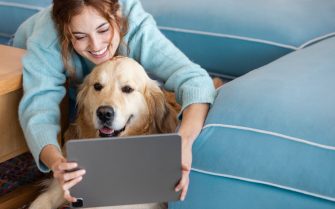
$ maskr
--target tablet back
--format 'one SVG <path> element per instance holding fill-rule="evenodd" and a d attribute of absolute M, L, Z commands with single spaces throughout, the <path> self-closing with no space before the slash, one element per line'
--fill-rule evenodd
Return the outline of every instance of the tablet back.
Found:
<path fill-rule="evenodd" d="M 162 134 L 158 135 L 154 135 L 130 137 L 87 139 L 77 140 L 71 140 L 66 143 L 67 157 L 69 161 L 78 161 L 79 167 L 86 170 L 83 180 L 70 190 L 71 195 L 79 199 L 78 203 L 73 205 L 75 207 L 94 207 L 157 202 L 162 202 L 178 200 L 179 194 L 173 190 L 181 177 L 181 137 L 176 134 Z"/>

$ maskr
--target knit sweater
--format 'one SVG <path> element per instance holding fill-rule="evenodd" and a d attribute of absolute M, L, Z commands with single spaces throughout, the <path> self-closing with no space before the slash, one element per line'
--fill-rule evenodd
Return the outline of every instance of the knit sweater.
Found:
<path fill-rule="evenodd" d="M 15 35 L 14 42 L 14 46 L 27 49 L 27 52 L 23 59 L 23 84 L 24 94 L 19 106 L 19 118 L 28 146 L 34 157 L 39 169 L 44 172 L 50 171 L 38 158 L 44 146 L 51 144 L 60 148 L 57 139 L 57 135 L 60 130 L 60 110 L 59 105 L 66 92 L 65 85 L 67 75 L 65 71 L 61 56 L 60 45 L 54 23 L 51 17 L 52 5 L 26 20 L 19 28 Z M 121 44 L 118 50 L 118 55 L 126 55 L 134 59 L 140 63 L 148 73 L 162 80 L 166 89 L 176 92 L 177 102 L 182 105 L 182 110 L 189 105 L 195 103 L 212 103 L 215 96 L 215 91 L 211 80 L 206 71 L 198 65 L 193 63 L 160 32 L 152 16 L 144 11 L 139 0 L 120 0 L 122 13 L 128 20 L 128 32 L 124 38 L 124 40 L 130 50 L 128 55 L 125 46 Z M 76 69 L 76 77 L 80 82 L 92 69 L 95 65 L 74 53 L 72 59 Z"/>

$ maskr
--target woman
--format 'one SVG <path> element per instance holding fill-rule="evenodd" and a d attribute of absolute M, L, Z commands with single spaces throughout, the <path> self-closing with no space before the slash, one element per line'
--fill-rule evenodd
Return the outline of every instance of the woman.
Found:
<path fill-rule="evenodd" d="M 192 144 L 200 132 L 207 114 L 209 106 L 214 100 L 215 91 L 210 78 L 204 69 L 190 61 L 170 42 L 160 33 L 152 17 L 143 10 L 139 0 L 80 0 L 54 0 L 53 6 L 42 11 L 30 18 L 20 26 L 15 36 L 14 46 L 28 49 L 23 61 L 23 80 L 24 94 L 19 107 L 19 118 L 29 147 L 40 170 L 44 172 L 53 171 L 55 177 L 63 187 L 65 199 L 71 202 L 75 202 L 76 198 L 71 196 L 69 189 L 79 182 L 85 173 L 84 169 L 68 173 L 64 171 L 76 168 L 78 164 L 68 162 L 61 153 L 57 139 L 60 115 L 59 104 L 66 92 L 64 85 L 67 77 L 72 77 L 71 81 L 81 82 L 94 66 L 107 60 L 116 55 L 124 55 L 136 59 L 151 74 L 164 81 L 164 88 L 175 91 L 177 100 L 182 106 L 181 124 L 178 132 L 182 137 L 182 177 L 175 191 L 181 191 L 180 199 L 184 201 L 189 183 L 189 176 L 192 160 Z M 75 90 L 71 87 L 70 92 L 70 99 L 75 100 Z"/>

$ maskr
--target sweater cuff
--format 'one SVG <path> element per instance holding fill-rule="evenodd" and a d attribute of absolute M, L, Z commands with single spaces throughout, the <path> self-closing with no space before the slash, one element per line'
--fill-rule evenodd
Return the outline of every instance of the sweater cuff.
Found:
<path fill-rule="evenodd" d="M 57 130 L 50 131 L 51 128 L 45 129 L 40 128 L 42 129 L 36 130 L 34 130 L 34 133 L 27 136 L 27 143 L 33 156 L 38 168 L 41 172 L 47 173 L 51 171 L 50 170 L 40 159 L 40 155 L 43 148 L 47 145 L 53 145 L 57 147 L 61 153 L 61 149 L 59 144 L 57 140 Z"/>
<path fill-rule="evenodd" d="M 182 113 L 186 107 L 187 107 L 192 104 L 201 103 L 206 103 L 210 105 L 211 106 L 212 105 L 217 94 L 217 92 L 213 89 L 209 89 L 191 88 L 193 89 L 188 89 L 188 91 L 184 91 L 182 97 L 182 106 L 181 110 L 178 115 L 178 119 L 181 120 L 182 118 Z"/>

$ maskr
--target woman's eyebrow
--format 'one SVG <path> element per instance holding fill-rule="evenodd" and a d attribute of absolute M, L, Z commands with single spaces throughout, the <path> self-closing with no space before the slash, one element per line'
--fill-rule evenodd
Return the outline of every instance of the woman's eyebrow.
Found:
<path fill-rule="evenodd" d="M 74 35 L 79 35 L 86 34 L 86 33 L 75 31 L 71 33 Z M 97 30 L 102 27 L 106 25 L 107 24 L 109 23 L 107 22 L 105 22 L 103 23 L 96 28 L 96 30 Z"/>
<path fill-rule="evenodd" d="M 96 28 L 96 30 L 97 30 L 102 27 L 106 25 L 107 24 L 109 23 L 107 22 L 105 22 L 103 23 Z"/>

